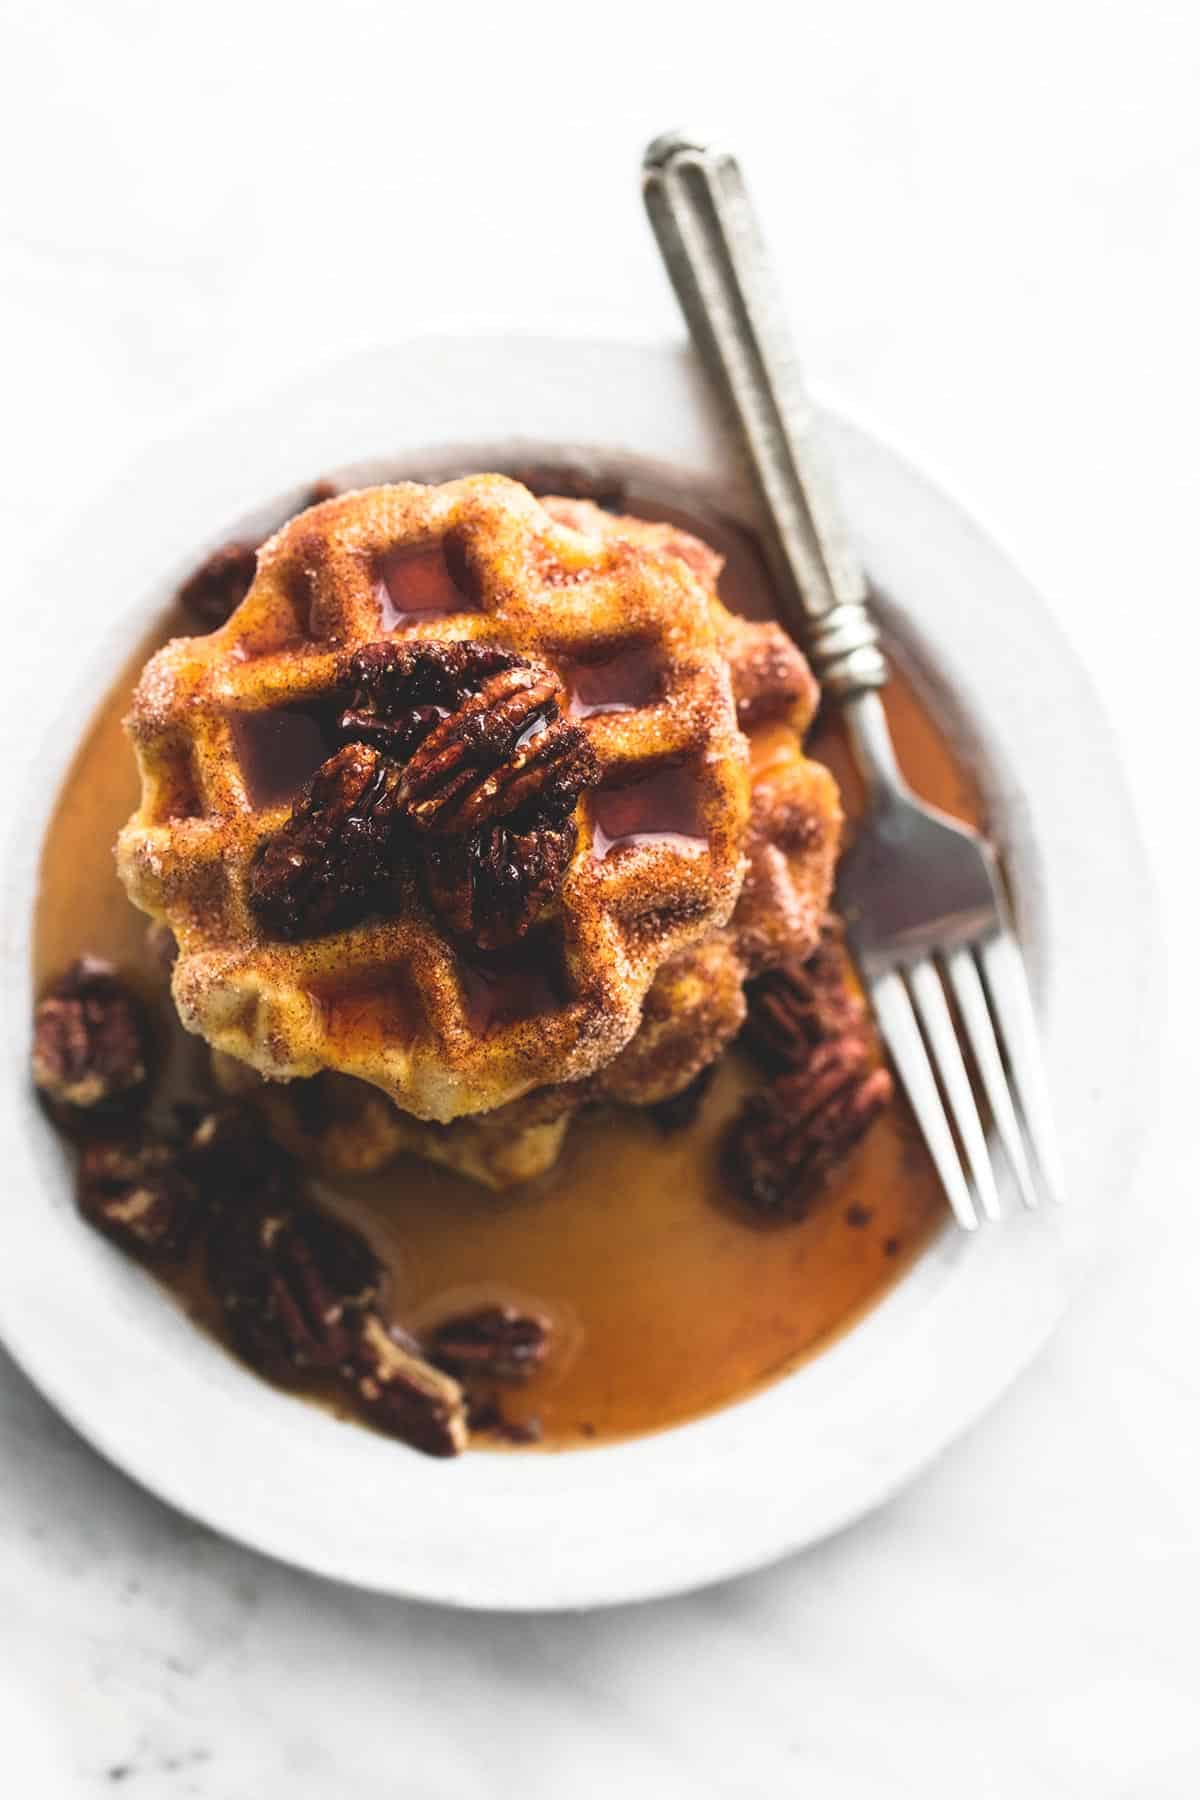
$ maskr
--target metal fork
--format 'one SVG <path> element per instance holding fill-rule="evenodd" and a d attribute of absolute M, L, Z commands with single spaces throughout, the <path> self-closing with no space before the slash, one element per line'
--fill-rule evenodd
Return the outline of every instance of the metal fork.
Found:
<path fill-rule="evenodd" d="M 996 1180 L 963 1044 L 965 1039 L 998 1138 L 1026 1207 L 1035 1208 L 1042 1193 L 1061 1199 L 1062 1185 L 1033 1008 L 993 849 L 980 835 L 926 806 L 911 793 L 898 766 L 879 692 L 888 676 L 864 576 L 841 520 L 819 436 L 819 422 L 803 386 L 773 276 L 738 165 L 729 153 L 674 132 L 652 142 L 643 163 L 645 201 L 653 229 L 698 351 L 740 428 L 763 503 L 768 551 L 783 613 L 807 650 L 826 694 L 840 702 L 869 797 L 867 816 L 840 867 L 837 895 L 851 945 L 885 1040 L 957 1220 L 966 1230 L 1002 1215 Z"/>

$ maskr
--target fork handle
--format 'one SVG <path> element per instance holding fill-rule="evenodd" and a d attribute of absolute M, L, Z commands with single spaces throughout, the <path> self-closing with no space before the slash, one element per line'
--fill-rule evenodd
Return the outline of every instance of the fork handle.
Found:
<path fill-rule="evenodd" d="M 645 204 L 664 260 L 700 356 L 732 410 L 745 441 L 766 514 L 766 545 L 784 616 L 802 642 L 825 689 L 841 700 L 884 685 L 888 672 L 869 605 L 865 577 L 845 531 L 819 435 L 819 421 L 802 381 L 777 287 L 738 164 L 730 154 L 674 132 L 652 142 L 642 163 Z"/>

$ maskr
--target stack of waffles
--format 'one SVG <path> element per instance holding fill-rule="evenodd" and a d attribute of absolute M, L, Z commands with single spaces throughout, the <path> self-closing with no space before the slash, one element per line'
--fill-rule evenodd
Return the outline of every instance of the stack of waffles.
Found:
<path fill-rule="evenodd" d="M 842 817 L 832 777 L 802 751 L 818 694 L 804 659 L 777 626 L 735 618 L 717 597 L 720 558 L 678 528 L 610 514 L 585 501 L 535 498 L 520 484 L 488 474 L 429 487 L 406 483 L 346 494 L 309 508 L 262 547 L 251 591 L 220 630 L 167 644 L 142 675 L 129 722 L 142 773 L 142 802 L 119 842 L 119 869 L 132 900 L 175 936 L 174 1001 L 185 1025 L 209 1041 L 224 1085 L 256 1091 L 283 1136 L 336 1168 L 365 1171 L 411 1149 L 498 1186 L 536 1174 L 555 1159 L 572 1115 L 590 1103 L 657 1104 L 688 1088 L 740 1030 L 746 980 L 813 950 L 828 902 Z"/>

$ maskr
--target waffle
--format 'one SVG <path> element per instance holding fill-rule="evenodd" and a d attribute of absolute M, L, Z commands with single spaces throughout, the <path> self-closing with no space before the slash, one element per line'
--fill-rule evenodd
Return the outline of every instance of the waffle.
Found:
<path fill-rule="evenodd" d="M 783 961 L 804 960 L 815 950 L 831 895 L 843 820 L 837 786 L 827 768 L 803 755 L 803 741 L 815 715 L 820 692 L 804 657 L 776 623 L 746 620 L 727 611 L 717 593 L 723 560 L 707 543 L 672 524 L 611 515 L 588 501 L 550 496 L 543 503 L 550 515 L 584 535 L 627 542 L 658 554 L 673 555 L 689 567 L 707 593 L 717 641 L 728 664 L 739 724 L 750 743 L 751 801 L 746 840 L 746 876 L 732 917 L 666 963 L 646 996 L 641 1027 L 623 1051 L 587 1085 L 587 1098 L 646 1106 L 670 1098 L 695 1078 L 734 1039 L 745 1017 L 744 982 Z"/>
<path fill-rule="evenodd" d="M 740 721 L 750 742 L 751 796 L 746 838 L 746 876 L 731 918 L 665 961 L 647 990 L 636 1032 L 610 1062 L 589 1079 L 545 1087 L 490 1114 L 442 1125 L 418 1122 L 363 1085 L 331 1077 L 285 1089 L 248 1077 L 276 1132 L 293 1148 L 335 1172 L 357 1174 L 380 1168 L 407 1150 L 499 1189 L 541 1173 L 557 1160 L 571 1116 L 588 1103 L 653 1105 L 680 1092 L 732 1042 L 745 1018 L 744 982 L 784 960 L 805 959 L 815 949 L 832 887 L 842 816 L 836 786 L 827 769 L 803 756 L 802 742 L 815 710 L 818 690 L 804 659 L 776 625 L 749 622 L 728 613 L 716 595 L 722 560 L 707 544 L 673 526 L 614 516 L 586 502 L 550 497 L 542 503 L 550 515 L 588 539 L 624 540 L 684 561 L 707 593 L 714 630 L 728 665 Z M 232 1065 L 220 1079 L 245 1091 L 248 1073 Z"/>
<path fill-rule="evenodd" d="M 265 1079 L 242 1061 L 215 1052 L 212 1067 L 217 1087 L 231 1096 L 250 1100 L 266 1119 L 271 1135 L 310 1167 L 330 1175 L 360 1177 L 379 1172 L 406 1152 L 464 1175 L 484 1186 L 500 1190 L 542 1174 L 556 1162 L 583 1090 L 570 1087 L 543 1088 L 486 1114 L 462 1117 L 448 1124 L 422 1121 L 398 1108 L 383 1092 L 362 1082 L 328 1073 L 306 1080 L 283 1084 Z"/>
<path fill-rule="evenodd" d="M 406 483 L 337 497 L 300 514 L 260 550 L 255 583 L 227 625 L 208 636 L 172 641 L 146 667 L 127 723 L 142 773 L 142 803 L 119 839 L 118 867 L 132 900 L 173 932 L 179 947 L 172 988 L 182 1022 L 219 1050 L 278 1080 L 336 1071 L 370 1083 L 419 1120 L 443 1122 L 496 1109 L 548 1085 L 584 1083 L 613 1060 L 638 1030 L 646 997 L 661 968 L 730 920 L 745 876 L 749 791 L 747 749 L 730 689 L 728 628 L 698 567 L 666 542 L 553 518 L 525 489 L 499 476 L 477 476 L 431 488 Z M 464 946 L 460 919 L 438 904 L 439 893 L 400 872 L 383 915 L 291 939 L 265 927 L 250 890 L 263 856 L 290 821 L 298 783 L 284 785 L 280 761 L 311 775 L 335 746 L 327 722 L 340 714 L 355 653 L 381 642 L 494 644 L 547 672 L 588 743 L 593 782 L 565 826 L 574 852 L 528 933 L 501 953 Z M 597 698 L 616 681 L 633 699 Z"/>

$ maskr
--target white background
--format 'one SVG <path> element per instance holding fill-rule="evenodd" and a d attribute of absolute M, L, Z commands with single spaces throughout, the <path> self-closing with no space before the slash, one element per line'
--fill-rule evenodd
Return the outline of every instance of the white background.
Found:
<path fill-rule="evenodd" d="M 1200 1792 L 1200 1170 L 1196 1144 L 1194 760 L 1200 169 L 1200 23 L 1194 4 L 1164 0 L 840 0 L 838 5 L 443 6 L 128 0 L 4 0 L 0 7 L 0 290 L 7 609 L 23 606 L 22 559 L 97 495 L 135 450 L 194 416 L 346 350 L 422 329 L 521 328 L 661 338 L 680 331 L 636 198 L 643 141 L 678 121 L 718 130 L 741 150 L 787 282 L 809 371 L 828 394 L 931 468 L 1011 548 L 1060 612 L 1113 714 L 1157 868 L 1173 1007 L 1159 1127 L 1085 1295 L 1047 1355 L 981 1428 L 884 1513 L 783 1567 L 687 1600 L 585 1618 L 478 1619 L 368 1598 L 284 1571 L 180 1521 L 87 1452 L 7 1363 L 0 1367 L 0 1745 L 14 1795 L 242 1799 L 251 1794 L 457 1796 L 751 1796 L 807 1790 L 827 1800 L 887 1793 L 1154 1800 Z"/>

